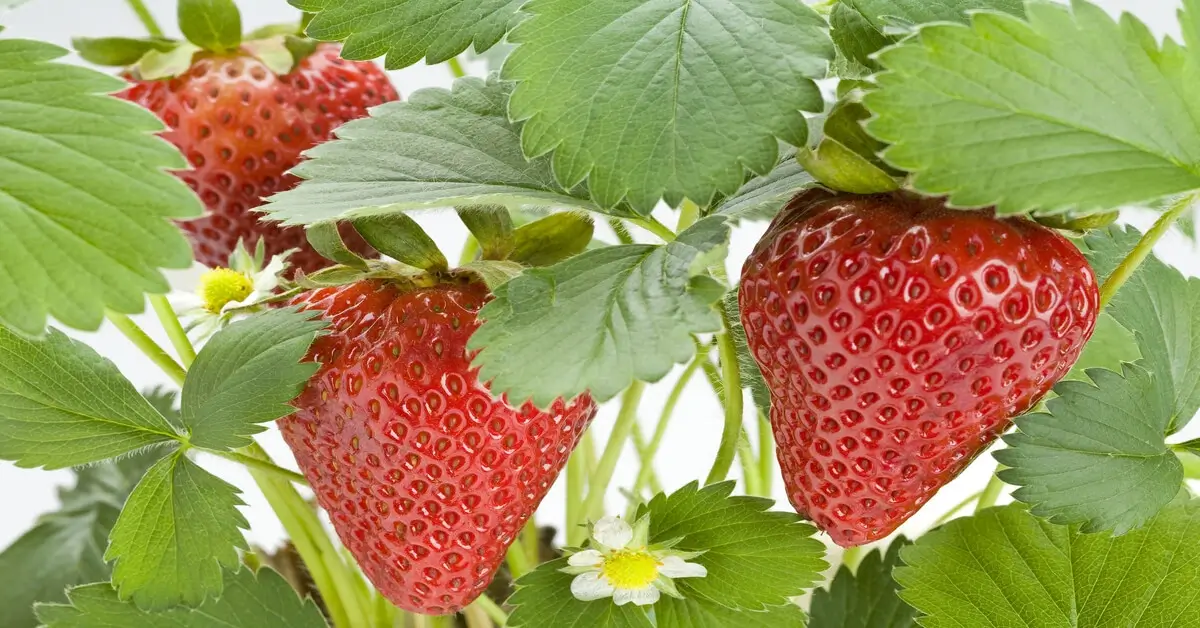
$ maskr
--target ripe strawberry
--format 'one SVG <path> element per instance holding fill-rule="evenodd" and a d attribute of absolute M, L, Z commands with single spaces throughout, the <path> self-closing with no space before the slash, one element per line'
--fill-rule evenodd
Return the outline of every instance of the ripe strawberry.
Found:
<path fill-rule="evenodd" d="M 739 300 L 750 346 L 772 392 L 771 420 L 790 502 L 845 547 L 885 538 L 925 503 L 1068 371 L 1093 331 L 1098 309 L 1097 279 L 1081 254 L 1063 236 L 1023 218 L 998 219 L 989 211 L 948 211 L 939 201 L 902 194 L 851 197 L 814 189 L 795 198 L 774 222 L 744 267 Z"/>
<path fill-rule="evenodd" d="M 249 55 L 229 56 L 201 53 L 186 74 L 166 80 L 142 81 L 126 76 L 134 85 L 120 95 L 156 113 L 169 128 L 162 136 L 181 150 L 195 169 L 178 173 L 199 195 L 210 214 L 179 225 L 189 234 L 197 260 L 210 267 L 225 266 L 240 238 L 251 245 L 264 238 L 269 257 L 293 248 L 301 249 L 290 258 L 293 267 L 309 273 L 331 264 L 308 246 L 302 227 L 285 228 L 261 219 L 253 210 L 263 204 L 263 198 L 295 186 L 299 179 L 286 173 L 300 162 L 302 152 L 330 138 L 335 127 L 366 115 L 368 108 L 399 98 L 384 72 L 373 63 L 343 61 L 335 45 L 321 44 L 289 74 L 277 76 L 261 61 Z M 364 255 L 371 250 L 354 232 L 344 232 L 348 244 Z"/>
<path fill-rule="evenodd" d="M 295 403 L 296 413 L 280 421 L 282 432 L 342 540 L 376 587 L 398 607 L 425 614 L 447 614 L 463 608 L 485 590 L 512 542 L 546 494 L 597 411 L 595 403 L 585 395 L 571 403 L 555 402 L 547 413 L 528 405 L 518 409 L 491 395 L 470 365 L 467 341 L 478 325 L 476 314 L 489 297 L 482 285 L 448 285 L 409 291 L 382 281 L 366 281 L 342 287 L 321 289 L 297 296 L 294 303 L 321 312 L 330 323 L 330 334 L 315 341 L 308 358 L 323 364 Z"/>

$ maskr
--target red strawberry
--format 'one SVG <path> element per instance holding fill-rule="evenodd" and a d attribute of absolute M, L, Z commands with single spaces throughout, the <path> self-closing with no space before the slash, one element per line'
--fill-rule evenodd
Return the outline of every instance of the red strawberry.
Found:
<path fill-rule="evenodd" d="M 596 404 L 586 395 L 569 404 L 559 400 L 545 413 L 528 404 L 518 409 L 491 395 L 472 368 L 466 344 L 478 325 L 476 314 L 489 297 L 485 288 L 477 285 L 444 286 L 408 291 L 387 282 L 369 281 L 309 292 L 294 299 L 302 307 L 321 312 L 330 323 L 330 334 L 315 341 L 308 358 L 323 365 L 296 402 L 296 413 L 280 421 L 283 434 L 345 545 L 381 593 L 400 608 L 426 614 L 447 614 L 463 608 L 484 591 L 505 556 L 507 548 L 541 502 L 596 412 Z"/>
<path fill-rule="evenodd" d="M 1022 218 L 998 219 L 990 211 L 948 211 L 940 201 L 903 194 L 853 196 L 813 190 L 795 198 L 774 222 L 744 267 L 739 300 L 750 346 L 772 393 L 771 419 L 790 502 L 845 547 L 886 537 L 922 506 L 1069 370 L 1093 331 L 1098 309 L 1097 281 L 1085 259 L 1070 242 L 1053 231 Z"/>
<path fill-rule="evenodd" d="M 286 173 L 300 162 L 302 152 L 331 138 L 332 130 L 345 122 L 366 116 L 369 107 L 399 99 L 386 74 L 373 63 L 343 61 L 334 45 L 322 44 L 290 74 L 277 76 L 261 61 L 248 55 L 230 56 L 201 53 L 186 74 L 166 80 L 139 81 L 120 95 L 155 112 L 169 128 L 162 136 L 177 146 L 195 169 L 178 173 L 200 196 L 210 213 L 201 219 L 180 223 L 189 235 L 198 261 L 210 267 L 225 266 L 239 239 L 251 245 L 263 238 L 270 256 L 295 247 L 301 250 L 290 258 L 293 266 L 309 273 L 331 264 L 308 246 L 303 227 L 284 228 L 261 219 L 253 209 L 262 205 L 263 198 L 295 186 L 299 179 Z M 355 233 L 343 233 L 355 250 L 367 255 L 371 249 Z"/>

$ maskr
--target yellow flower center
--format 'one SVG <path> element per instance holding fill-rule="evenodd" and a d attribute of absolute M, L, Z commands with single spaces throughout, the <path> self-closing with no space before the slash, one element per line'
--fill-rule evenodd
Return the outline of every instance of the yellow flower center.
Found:
<path fill-rule="evenodd" d="M 613 587 L 624 589 L 641 589 L 651 584 L 658 576 L 659 562 L 648 553 L 643 551 L 619 550 L 603 559 L 602 571 L 604 576 Z"/>
<path fill-rule="evenodd" d="M 230 302 L 240 301 L 250 296 L 253 291 L 253 281 L 246 275 L 227 268 L 219 268 L 206 272 L 200 279 L 198 291 L 206 310 L 214 314 L 220 313 L 223 307 Z"/>

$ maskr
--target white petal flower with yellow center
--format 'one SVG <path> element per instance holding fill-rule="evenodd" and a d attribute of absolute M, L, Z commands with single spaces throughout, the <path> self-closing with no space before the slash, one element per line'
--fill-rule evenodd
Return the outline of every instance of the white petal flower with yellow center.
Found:
<path fill-rule="evenodd" d="M 264 249 L 261 242 L 252 256 L 240 243 L 230 260 L 230 268 L 213 268 L 202 275 L 195 293 L 173 297 L 171 301 L 192 340 L 198 342 L 204 340 L 231 322 L 237 313 L 252 313 L 255 308 L 274 296 L 281 283 L 281 276 L 288 268 L 287 258 L 293 251 L 288 251 L 273 257 L 264 265 Z"/>
<path fill-rule="evenodd" d="M 647 515 L 631 526 L 619 517 L 604 517 L 593 525 L 591 533 L 591 548 L 578 551 L 568 557 L 568 566 L 561 571 L 575 576 L 570 589 L 576 599 L 590 601 L 611 597 L 617 606 L 632 602 L 637 605 L 653 605 L 663 593 L 682 599 L 672 579 L 705 577 L 707 573 L 705 566 L 686 561 L 703 553 L 670 550 L 677 541 L 653 545 L 648 545 L 649 519 Z"/>

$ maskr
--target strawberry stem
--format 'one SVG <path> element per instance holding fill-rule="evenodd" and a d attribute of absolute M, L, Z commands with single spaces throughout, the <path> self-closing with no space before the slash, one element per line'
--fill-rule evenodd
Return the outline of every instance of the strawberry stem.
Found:
<path fill-rule="evenodd" d="M 136 15 L 150 35 L 156 37 L 162 37 L 164 33 L 159 26 L 151 13 L 142 0 L 127 0 L 128 5 Z"/>
<path fill-rule="evenodd" d="M 747 432 L 743 429 L 739 430 L 737 444 L 737 456 L 742 468 L 745 494 L 755 496 L 761 496 L 761 483 L 758 478 L 757 461 L 752 450 Z"/>
<path fill-rule="evenodd" d="M 539 547 L 540 543 L 538 526 L 534 518 L 537 515 L 534 513 L 526 524 L 522 531 L 522 541 L 529 565 L 534 568 L 541 563 Z"/>
<path fill-rule="evenodd" d="M 854 572 L 865 555 L 867 546 L 861 545 L 848 548 L 843 551 L 841 559 L 841 565 Z"/>
<path fill-rule="evenodd" d="M 639 461 L 644 457 L 648 445 L 640 422 L 635 422 L 632 437 Z M 656 494 L 663 491 L 656 473 L 652 466 L 650 470 L 650 476 L 646 485 L 652 494 Z M 635 506 L 640 497 L 637 493 L 630 492 L 635 498 L 631 504 Z"/>
<path fill-rule="evenodd" d="M 517 580 L 533 569 L 529 562 L 527 553 L 524 548 L 524 543 L 519 535 L 508 549 L 506 556 L 506 560 L 513 581 Z"/>
<path fill-rule="evenodd" d="M 978 500 L 975 511 L 977 513 L 994 506 L 1003 490 L 1004 484 L 1000 479 L 997 473 L 993 473 Z M 1001 469 L 998 467 L 997 472 Z"/>
<path fill-rule="evenodd" d="M 466 77 L 467 73 L 458 57 L 452 57 L 446 62 L 452 74 L 456 79 Z"/>
<path fill-rule="evenodd" d="M 941 515 L 934 523 L 934 527 L 939 526 L 952 518 L 956 514 L 968 505 L 978 500 L 983 494 L 982 490 L 972 494 Z"/>
<path fill-rule="evenodd" d="M 652 216 L 644 218 L 637 218 L 629 219 L 630 222 L 652 233 L 657 236 L 665 242 L 670 242 L 674 241 L 676 234 L 669 228 L 653 217 Z"/>
<path fill-rule="evenodd" d="M 106 312 L 107 319 L 129 340 L 144 354 L 178 384 L 182 386 L 186 377 L 186 371 L 172 358 L 132 320 L 128 316 L 111 311 Z"/>
<path fill-rule="evenodd" d="M 585 532 L 581 524 L 581 512 L 583 499 L 586 488 L 586 472 L 583 452 L 578 449 L 569 457 L 567 468 L 567 476 L 565 526 L 564 536 L 568 545 L 576 545 L 582 541 L 581 537 Z"/>
<path fill-rule="evenodd" d="M 717 456 L 705 482 L 711 484 L 724 480 L 728 475 L 733 463 L 741 430 L 743 418 L 743 399 L 737 353 L 732 334 L 728 331 L 731 327 L 728 316 L 723 314 L 726 331 L 718 334 L 718 347 L 724 394 L 725 422 Z"/>
<path fill-rule="evenodd" d="M 269 473 L 275 476 L 279 479 L 304 486 L 308 486 L 308 482 L 305 476 L 297 472 L 280 467 L 270 462 L 251 456 L 236 452 L 222 451 L 207 449 L 198 449 L 209 454 L 235 462 L 247 467 Z"/>
<path fill-rule="evenodd" d="M 704 354 L 698 354 L 687 366 L 671 390 L 661 411 L 655 431 L 640 458 L 640 469 L 632 488 L 632 494 L 639 497 L 641 492 L 647 485 L 654 473 L 653 462 L 665 436 L 666 430 L 684 390 L 703 362 L 708 358 Z"/>
<path fill-rule="evenodd" d="M 195 359 L 197 354 L 178 317 L 165 295 L 149 295 L 149 300 L 160 322 L 177 353 L 184 369 L 190 368 Z"/>
<path fill-rule="evenodd" d="M 595 470 L 590 475 L 589 488 L 583 508 L 584 515 L 598 518 L 604 511 L 604 498 L 623 449 L 628 440 L 637 417 L 637 410 L 645 389 L 644 382 L 635 380 L 625 391 L 617 418 L 607 443 Z"/>
<path fill-rule="evenodd" d="M 610 218 L 608 222 L 610 226 L 613 230 L 620 243 L 626 245 L 635 243 L 635 242 L 627 227 L 623 221 L 617 218 Z"/>
<path fill-rule="evenodd" d="M 1152 252 L 1154 247 L 1161 238 L 1171 227 L 1200 197 L 1200 193 L 1193 193 L 1185 196 L 1175 202 L 1143 236 L 1136 246 L 1113 272 L 1101 287 L 1100 296 L 1100 308 L 1105 307 L 1129 278 L 1133 275 L 1141 264 Z"/>
<path fill-rule="evenodd" d="M 479 597 L 472 605 L 481 609 L 486 613 L 497 626 L 505 626 L 508 620 L 508 615 L 498 604 L 485 594 Z"/>

